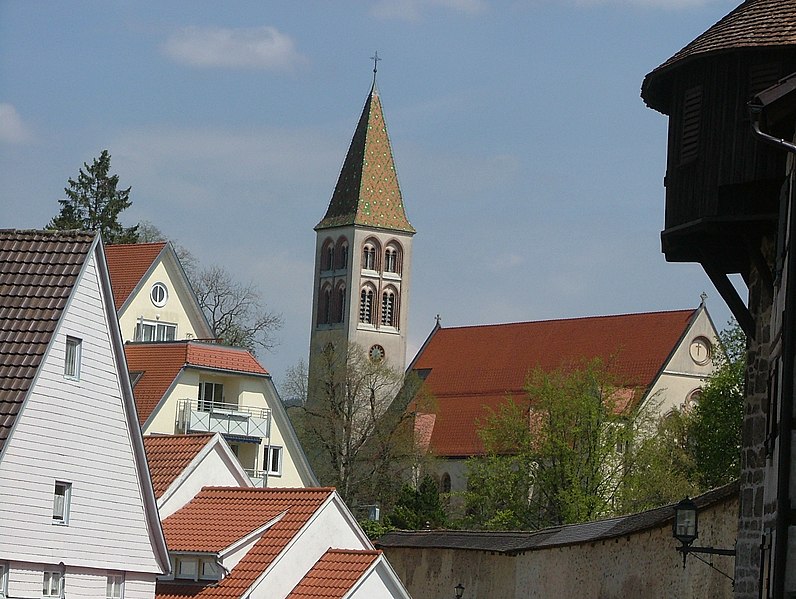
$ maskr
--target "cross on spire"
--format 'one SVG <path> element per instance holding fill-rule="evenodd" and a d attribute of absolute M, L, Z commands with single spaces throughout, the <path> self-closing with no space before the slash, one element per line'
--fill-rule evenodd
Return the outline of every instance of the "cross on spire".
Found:
<path fill-rule="evenodd" d="M 377 63 L 382 59 L 378 57 L 378 53 L 379 52 L 375 51 L 374 56 L 370 57 L 374 62 L 373 75 L 373 82 L 375 86 L 375 84 L 377 71 Z"/>

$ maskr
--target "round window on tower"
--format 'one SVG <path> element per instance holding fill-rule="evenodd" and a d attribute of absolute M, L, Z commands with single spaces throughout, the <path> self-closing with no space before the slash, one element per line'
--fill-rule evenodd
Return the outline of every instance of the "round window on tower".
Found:
<path fill-rule="evenodd" d="M 161 282 L 157 282 L 152 286 L 150 294 L 151 300 L 153 304 L 157 307 L 163 307 L 166 303 L 168 299 L 168 291 L 165 285 Z"/>
<path fill-rule="evenodd" d="M 378 362 L 382 360 L 385 356 L 385 352 L 384 348 L 380 345 L 376 344 L 371 347 L 369 351 L 369 356 L 372 362 Z"/>

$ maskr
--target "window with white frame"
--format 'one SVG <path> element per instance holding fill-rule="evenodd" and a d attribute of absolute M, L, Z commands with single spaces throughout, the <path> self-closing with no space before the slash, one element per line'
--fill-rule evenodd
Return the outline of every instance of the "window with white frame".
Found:
<path fill-rule="evenodd" d="M 156 282 L 152 287 L 150 293 L 150 298 L 153 304 L 157 307 L 164 307 L 168 299 L 168 290 L 164 283 L 160 282 Z"/>
<path fill-rule="evenodd" d="M 221 383 L 202 381 L 199 385 L 199 409 L 202 411 L 211 411 L 224 408 L 224 385 Z"/>
<path fill-rule="evenodd" d="M 190 580 L 194 581 L 205 580 L 220 580 L 222 577 L 222 571 L 217 562 L 216 557 L 203 557 L 191 555 L 181 555 L 177 557 L 172 556 L 172 561 L 175 565 L 174 574 L 174 578 L 180 580 Z"/>
<path fill-rule="evenodd" d="M 42 597 L 63 597 L 64 589 L 64 580 L 61 571 L 47 571 L 43 573 Z"/>
<path fill-rule="evenodd" d="M 270 446 L 265 448 L 264 464 L 267 472 L 270 475 L 281 475 L 282 471 L 282 456 L 283 452 L 282 447 L 274 446 Z"/>
<path fill-rule="evenodd" d="M 122 599 L 123 591 L 123 583 L 124 579 L 122 575 L 112 574 L 108 574 L 106 581 L 106 599 Z"/>
<path fill-rule="evenodd" d="M 8 594 L 8 576 L 9 568 L 8 564 L 4 562 L 0 562 L 0 598 L 6 598 Z"/>
<path fill-rule="evenodd" d="M 68 524 L 70 504 L 71 500 L 72 484 L 67 482 L 56 481 L 54 488 L 52 517 L 53 523 L 62 524 Z"/>
<path fill-rule="evenodd" d="M 64 375 L 68 379 L 79 380 L 80 376 L 81 356 L 82 339 L 70 336 L 66 336 L 65 350 Z"/>
<path fill-rule="evenodd" d="M 172 323 L 166 323 L 155 321 L 150 321 L 141 319 L 136 323 L 135 338 L 136 341 L 152 342 L 155 341 L 172 341 L 176 339 L 176 333 L 177 325 Z"/>

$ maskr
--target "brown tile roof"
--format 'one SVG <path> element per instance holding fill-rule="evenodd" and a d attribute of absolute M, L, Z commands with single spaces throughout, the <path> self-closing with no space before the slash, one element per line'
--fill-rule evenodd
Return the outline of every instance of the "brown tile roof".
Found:
<path fill-rule="evenodd" d="M 216 585 L 207 587 L 197 592 L 193 589 L 181 589 L 167 583 L 158 583 L 156 593 L 157 599 L 171 599 L 188 595 L 209 599 L 238 599 L 268 567 L 312 516 L 331 496 L 334 490 L 330 488 L 303 488 L 297 489 L 204 487 L 194 499 L 162 523 L 169 550 L 177 551 L 218 552 L 282 514 L 282 518 L 267 530 L 229 574 Z"/>
<path fill-rule="evenodd" d="M 424 373 L 426 387 L 435 401 L 436 416 L 430 442 L 432 450 L 439 456 L 460 457 L 483 454 L 483 446 L 477 434 L 478 422 L 503 402 L 507 395 L 522 397 L 528 373 L 536 367 L 548 371 L 581 365 L 584 360 L 600 359 L 613 379 L 624 387 L 645 391 L 653 382 L 695 315 L 695 310 L 618 315 L 493 325 L 441 328 L 434 331 L 412 364 L 412 369 Z"/>
<path fill-rule="evenodd" d="M 374 84 L 367 99 L 342 168 L 326 214 L 316 228 L 321 229 L 354 224 L 415 233 L 414 229 L 407 219 L 383 112 L 378 92 Z"/>
<path fill-rule="evenodd" d="M 95 238 L 93 233 L 70 231 L 46 231 L 0 230 L 0 452 L 4 445 L 38 369 Z"/>
<path fill-rule="evenodd" d="M 316 563 L 286 598 L 289 599 L 342 599 L 353 586 L 380 556 L 381 551 L 365 550 L 349 550 L 329 549 Z"/>
<path fill-rule="evenodd" d="M 268 372 L 248 350 L 214 344 L 191 341 L 178 341 L 158 343 L 129 343 L 125 345 L 125 353 L 130 372 L 143 372 L 133 388 L 140 424 L 146 422 L 150 415 L 183 368 L 188 367 L 206 368 L 228 372 L 263 376 L 267 376 Z"/>
<path fill-rule="evenodd" d="M 666 73 L 692 59 L 716 53 L 749 48 L 758 48 L 796 45 L 796 3 L 791 0 L 748 0 L 740 5 L 646 76 L 642 88 L 642 95 L 649 105 L 658 110 L 660 100 L 656 86 L 658 80 Z"/>
<path fill-rule="evenodd" d="M 119 310 L 158 257 L 165 246 L 167 242 L 155 242 L 153 243 L 129 244 L 110 245 L 105 248 L 106 257 L 110 274 L 116 309 Z"/>
<path fill-rule="evenodd" d="M 202 450 L 214 437 L 215 433 L 204 433 L 200 434 L 144 436 L 144 445 L 155 495 L 159 498 Z"/>

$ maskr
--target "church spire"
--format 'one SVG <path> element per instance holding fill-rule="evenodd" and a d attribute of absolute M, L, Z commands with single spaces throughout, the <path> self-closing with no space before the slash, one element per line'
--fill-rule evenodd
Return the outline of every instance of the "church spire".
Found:
<path fill-rule="evenodd" d="M 356 129 L 325 216 L 315 228 L 316 230 L 349 225 L 358 225 L 414 233 L 414 229 L 407 219 L 378 91 L 375 83 L 376 65 L 379 58 L 374 55 L 374 81 Z"/>

